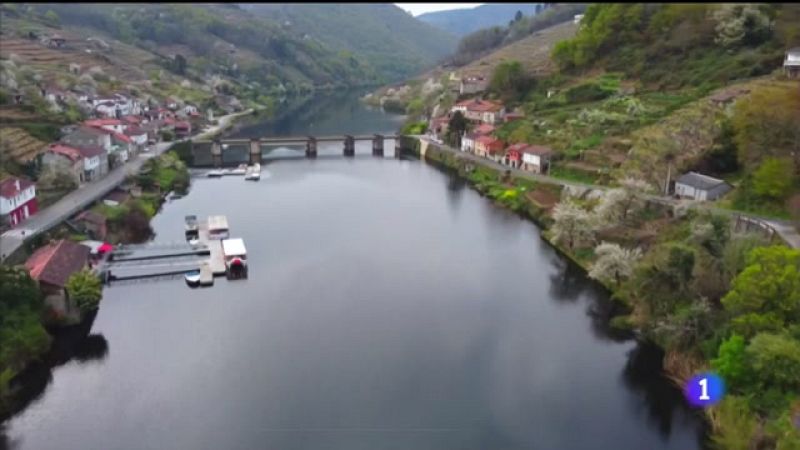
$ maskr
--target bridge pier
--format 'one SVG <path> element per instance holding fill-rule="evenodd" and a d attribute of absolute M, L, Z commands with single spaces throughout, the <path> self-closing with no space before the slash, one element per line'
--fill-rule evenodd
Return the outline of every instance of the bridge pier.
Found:
<path fill-rule="evenodd" d="M 317 140 L 314 136 L 309 136 L 306 142 L 306 158 L 317 158 Z"/>
<path fill-rule="evenodd" d="M 249 164 L 252 165 L 257 163 L 260 164 L 262 163 L 262 156 L 260 142 L 258 139 L 251 139 L 249 147 Z"/>
<path fill-rule="evenodd" d="M 222 158 L 222 145 L 220 139 L 215 139 L 211 145 L 211 151 L 212 163 L 214 167 L 222 167 L 223 163 Z"/>
<path fill-rule="evenodd" d="M 372 141 L 372 152 L 373 156 L 384 156 L 384 137 L 376 133 Z"/>
<path fill-rule="evenodd" d="M 355 141 L 353 136 L 351 135 L 345 135 L 344 146 L 344 155 L 347 156 L 354 156 L 355 152 Z"/>

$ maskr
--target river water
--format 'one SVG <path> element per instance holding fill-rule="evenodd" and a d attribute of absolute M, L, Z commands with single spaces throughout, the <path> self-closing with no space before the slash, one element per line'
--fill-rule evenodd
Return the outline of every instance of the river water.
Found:
<path fill-rule="evenodd" d="M 227 214 L 233 237 L 243 237 L 248 248 L 249 280 L 217 280 L 212 288 L 190 289 L 179 279 L 118 284 L 107 288 L 88 340 L 79 343 L 42 380 L 29 406 L 8 421 L 0 445 L 23 449 L 432 449 L 701 449 L 702 423 L 661 375 L 659 350 L 612 333 L 607 327 L 608 296 L 540 239 L 537 227 L 490 203 L 457 179 L 417 160 L 393 160 L 390 144 L 385 158 L 373 158 L 365 142 L 354 159 L 323 156 L 340 154 L 338 146 L 321 147 L 319 160 L 279 160 L 266 164 L 261 182 L 244 182 L 240 177 L 194 179 L 189 195 L 167 203 L 153 221 L 156 242 L 181 240 L 184 215 Z M 237 135 L 393 132 L 401 119 L 362 107 L 351 94 L 314 111 L 299 111 L 305 122 L 264 123 L 241 127 Z"/>

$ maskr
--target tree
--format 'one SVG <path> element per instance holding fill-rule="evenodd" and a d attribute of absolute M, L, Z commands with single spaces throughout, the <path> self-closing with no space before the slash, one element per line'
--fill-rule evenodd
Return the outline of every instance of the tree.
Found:
<path fill-rule="evenodd" d="M 733 316 L 732 324 L 734 328 L 749 337 L 759 331 L 779 330 L 787 323 L 800 323 L 800 250 L 791 249 L 781 246 L 760 247 L 751 251 L 748 257 L 747 266 L 733 281 L 732 288 L 722 300 L 723 307 Z"/>
<path fill-rule="evenodd" d="M 668 248 L 668 255 L 664 272 L 668 277 L 674 286 L 683 292 L 692 278 L 695 262 L 695 255 L 694 251 L 691 247 L 681 244 L 671 244 Z"/>
<path fill-rule="evenodd" d="M 102 288 L 100 279 L 90 270 L 86 268 L 72 274 L 67 281 L 66 288 L 69 297 L 80 309 L 84 313 L 96 310 L 102 297 Z"/>
<path fill-rule="evenodd" d="M 519 22 L 523 17 L 523 13 L 519 10 L 515 13 L 514 22 Z"/>
<path fill-rule="evenodd" d="M 731 386 L 741 388 L 747 386 L 752 380 L 752 369 L 749 363 L 749 359 L 745 352 L 746 348 L 746 342 L 744 337 L 734 333 L 731 337 L 721 343 L 718 350 L 717 357 L 710 362 L 712 366 Z"/>
<path fill-rule="evenodd" d="M 176 54 L 174 58 L 173 64 L 174 70 L 177 74 L 181 75 L 185 75 L 186 73 L 187 62 L 185 58 L 182 54 Z"/>
<path fill-rule="evenodd" d="M 761 9 L 758 5 L 748 4 L 741 4 L 737 5 L 729 4 L 718 7 L 714 13 L 714 18 L 717 23 L 716 30 L 717 34 L 716 43 L 728 47 L 734 47 L 742 44 L 747 45 L 757 45 L 769 38 L 771 34 L 772 21 Z"/>
<path fill-rule="evenodd" d="M 800 342 L 784 335 L 779 334 L 759 333 L 752 340 L 746 351 L 762 387 L 769 387 L 778 388 L 785 391 L 800 389 Z"/>
<path fill-rule="evenodd" d="M 52 10 L 48 10 L 44 15 L 44 19 L 48 24 L 53 25 L 57 25 L 60 23 L 60 19 L 57 13 Z"/>
<path fill-rule="evenodd" d="M 650 185 L 645 181 L 632 178 L 624 178 L 621 183 L 622 187 L 618 189 L 614 189 L 606 192 L 596 210 L 600 222 L 604 224 L 615 224 L 626 220 L 631 212 L 642 207 L 643 202 L 640 196 L 650 190 Z"/>
<path fill-rule="evenodd" d="M 603 242 L 595 248 L 595 253 L 598 257 L 589 272 L 589 277 L 603 281 L 614 280 L 619 287 L 623 278 L 629 278 L 632 274 L 635 263 L 641 258 L 641 250 L 637 248 L 633 249 L 625 249 L 614 243 Z"/>
<path fill-rule="evenodd" d="M 519 61 L 503 61 L 494 69 L 489 86 L 490 90 L 507 99 L 512 99 L 521 95 L 528 87 L 530 80 L 526 75 Z"/>
<path fill-rule="evenodd" d="M 742 450 L 748 450 L 753 448 L 754 437 L 759 426 L 756 416 L 751 412 L 746 398 L 733 396 L 726 396 L 720 404 L 715 418 L 716 430 L 712 437 L 713 442 L 719 449 Z"/>
<path fill-rule="evenodd" d="M 721 258 L 724 250 L 730 238 L 730 222 L 728 218 L 719 214 L 711 214 L 692 223 L 692 239 L 699 244 L 709 252 L 709 254 L 716 258 Z"/>
<path fill-rule="evenodd" d="M 594 236 L 592 232 L 593 219 L 590 213 L 571 201 L 564 201 L 556 205 L 553 212 L 554 223 L 552 228 L 554 239 L 558 242 L 566 242 L 570 250 L 574 250 L 574 245 L 579 242 L 590 239 Z"/>
<path fill-rule="evenodd" d="M 42 297 L 37 284 L 23 267 L 4 265 L 0 265 L 0 405 L 3 401 L 3 394 L 11 377 L 24 368 L 27 363 L 48 350 L 50 343 L 50 338 L 42 325 L 40 320 L 43 310 L 43 304 Z"/>
<path fill-rule="evenodd" d="M 734 129 L 734 140 L 738 149 L 740 161 L 752 164 L 765 157 L 792 158 L 796 175 L 800 175 L 800 129 L 797 125 L 800 121 L 800 91 L 794 87 L 777 85 L 766 87 L 756 88 L 745 101 L 738 101 L 735 105 L 731 121 Z"/>
<path fill-rule="evenodd" d="M 753 188 L 756 194 L 762 197 L 777 200 L 781 200 L 786 197 L 793 184 L 793 176 L 791 164 L 776 158 L 767 158 L 756 171 L 753 178 Z"/>
<path fill-rule="evenodd" d="M 450 119 L 448 124 L 447 139 L 448 143 L 453 146 L 460 147 L 460 141 L 461 137 L 467 129 L 468 123 L 461 111 L 456 111 Z"/>

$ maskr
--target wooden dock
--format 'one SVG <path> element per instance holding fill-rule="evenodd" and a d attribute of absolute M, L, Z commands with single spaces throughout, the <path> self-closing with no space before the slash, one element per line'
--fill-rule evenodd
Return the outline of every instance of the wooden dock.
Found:
<path fill-rule="evenodd" d="M 214 284 L 214 275 L 208 262 L 203 262 L 200 267 L 200 280 L 199 282 L 201 286 L 210 286 Z"/>
<path fill-rule="evenodd" d="M 210 239 L 208 231 L 208 226 L 207 222 L 202 222 L 199 226 L 199 231 L 198 238 L 200 242 L 208 247 L 209 251 L 208 265 L 213 275 L 225 275 L 226 270 L 221 240 L 217 239 Z"/>

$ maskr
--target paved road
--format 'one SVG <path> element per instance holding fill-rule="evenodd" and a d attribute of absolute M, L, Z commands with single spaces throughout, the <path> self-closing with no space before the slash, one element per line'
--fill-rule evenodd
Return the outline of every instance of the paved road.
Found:
<path fill-rule="evenodd" d="M 90 204 L 108 193 L 124 181 L 127 175 L 137 173 L 146 160 L 159 155 L 176 143 L 184 140 L 173 142 L 156 144 L 152 151 L 140 154 L 125 164 L 111 171 L 102 179 L 82 186 L 68 194 L 57 202 L 40 211 L 17 227 L 4 233 L 0 237 L 0 263 L 15 251 L 26 241 L 62 222 L 69 217 L 85 208 Z M 208 128 L 196 136 L 202 138 L 215 133 L 227 127 L 236 116 L 247 114 L 249 110 L 242 113 L 223 116 L 219 118 L 218 125 Z"/>
<path fill-rule="evenodd" d="M 800 249 L 800 232 L 789 222 L 776 219 L 761 217 L 729 210 L 717 208 L 708 203 L 689 200 L 680 200 L 669 197 L 654 195 L 645 195 L 647 199 L 663 203 L 674 204 L 684 204 L 692 208 L 698 208 L 726 215 L 737 215 L 766 223 L 770 227 L 792 248 Z M 432 140 L 430 137 L 423 135 L 412 136 L 458 156 L 500 170 L 509 170 L 516 176 L 541 182 L 566 186 L 606 190 L 611 187 L 601 185 L 581 183 L 552 177 L 547 175 L 536 174 L 518 169 L 513 169 L 480 156 L 465 152 Z"/>

